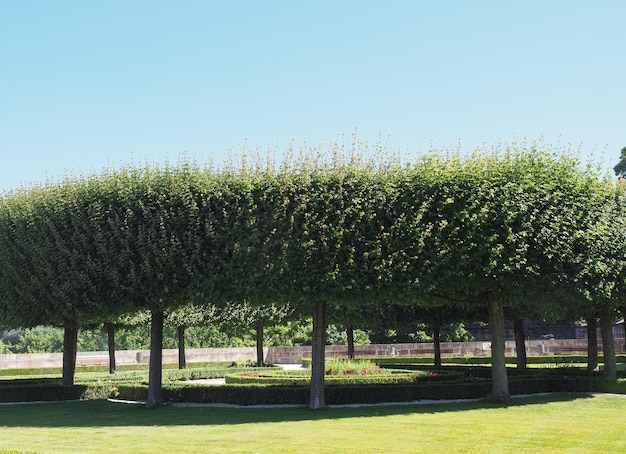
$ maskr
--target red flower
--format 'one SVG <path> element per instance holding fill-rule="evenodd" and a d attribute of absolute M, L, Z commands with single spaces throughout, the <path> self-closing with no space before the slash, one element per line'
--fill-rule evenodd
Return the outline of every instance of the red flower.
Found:
<path fill-rule="evenodd" d="M 242 372 L 242 376 L 245 377 L 259 378 L 259 374 L 258 373 Z"/>

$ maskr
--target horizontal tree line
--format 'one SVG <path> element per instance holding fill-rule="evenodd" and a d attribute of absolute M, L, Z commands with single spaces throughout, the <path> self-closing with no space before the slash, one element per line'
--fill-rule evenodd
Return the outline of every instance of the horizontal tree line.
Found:
<path fill-rule="evenodd" d="M 241 164 L 223 169 L 205 168 L 194 163 L 121 169 L 10 192 L 0 198 L 0 317 L 5 326 L 57 325 L 65 327 L 66 382 L 71 384 L 78 327 L 112 321 L 146 309 L 153 315 L 149 406 L 161 403 L 159 350 L 162 344 L 164 315 L 190 303 L 203 308 L 228 304 L 289 305 L 299 314 L 313 314 L 313 355 L 311 408 L 323 407 L 323 354 L 328 310 L 351 314 L 381 310 L 390 306 L 488 313 L 493 337 L 493 399 L 509 399 L 504 356 L 504 311 L 538 317 L 608 311 L 619 303 L 623 289 L 625 240 L 623 190 L 570 153 L 541 144 L 523 144 L 465 155 L 431 151 L 408 163 L 332 155 L 332 160 L 310 155 L 275 166 Z"/>

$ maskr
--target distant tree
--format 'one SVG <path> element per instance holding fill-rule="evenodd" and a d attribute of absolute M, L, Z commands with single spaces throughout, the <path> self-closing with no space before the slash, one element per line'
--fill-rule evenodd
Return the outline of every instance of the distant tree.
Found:
<path fill-rule="evenodd" d="M 119 328 L 132 328 L 143 324 L 147 325 L 149 322 L 149 313 L 146 311 L 140 311 L 132 314 L 125 314 L 114 320 L 110 320 L 103 323 L 102 326 L 106 331 L 107 337 L 107 347 L 109 359 L 109 374 L 116 374 L 116 334 Z"/>
<path fill-rule="evenodd" d="M 223 331 L 235 335 L 245 330 L 254 329 L 255 333 L 256 347 L 257 366 L 261 367 L 264 363 L 264 331 L 266 327 L 278 325 L 292 319 L 300 317 L 302 314 L 296 314 L 293 307 L 288 304 L 282 304 L 254 305 L 245 301 L 241 303 L 230 302 L 221 310 L 217 320 L 220 324 Z"/>
<path fill-rule="evenodd" d="M 27 329 L 21 332 L 23 333 L 12 340 L 11 353 L 38 353 L 61 352 L 63 349 L 63 333 L 62 329 L 52 327 L 38 326 L 36 327 Z"/>
<path fill-rule="evenodd" d="M 619 163 L 615 165 L 613 169 L 617 177 L 624 177 L 626 174 L 626 146 L 621 149 L 620 159 Z"/>
<path fill-rule="evenodd" d="M 330 323 L 342 328 L 345 333 L 345 337 L 348 348 L 347 355 L 349 359 L 354 359 L 355 355 L 355 330 L 364 329 L 384 329 L 388 327 L 382 320 L 380 307 L 377 305 L 370 304 L 368 305 L 333 305 L 330 311 L 329 318 Z"/>
<path fill-rule="evenodd" d="M 190 303 L 186 305 L 166 313 L 165 324 L 175 327 L 177 334 L 178 356 L 178 369 L 186 369 L 185 336 L 186 328 L 192 326 L 200 326 L 206 324 L 214 323 L 218 318 L 218 310 L 215 306 L 209 305 L 200 306 L 195 304 Z"/>

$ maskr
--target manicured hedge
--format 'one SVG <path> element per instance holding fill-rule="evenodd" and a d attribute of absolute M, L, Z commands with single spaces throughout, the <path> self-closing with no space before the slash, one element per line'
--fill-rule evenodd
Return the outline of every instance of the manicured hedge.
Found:
<path fill-rule="evenodd" d="M 326 401 L 329 405 L 352 404 L 369 404 L 387 402 L 406 402 L 422 400 L 475 399 L 487 397 L 491 389 L 491 380 L 480 377 L 471 377 L 467 381 L 452 383 L 400 384 L 386 385 L 339 385 L 326 387 Z M 207 386 L 176 383 L 164 386 L 164 399 L 169 402 L 181 402 L 244 405 L 306 405 L 309 395 L 309 389 L 307 385 L 289 386 L 267 385 L 237 385 Z M 76 385 L 69 387 L 62 386 L 57 383 L 41 383 L 19 386 L 0 386 L 0 401 L 7 402 L 48 401 L 115 398 L 133 401 L 146 401 L 149 386 L 143 384 L 121 384 L 114 387 L 110 385 Z M 601 378 L 581 375 L 564 376 L 560 375 L 546 376 L 527 376 L 511 377 L 509 384 L 512 395 L 563 392 L 585 393 L 590 392 L 603 392 L 621 394 L 626 394 L 626 380 L 608 380 Z"/>
<path fill-rule="evenodd" d="M 187 363 L 187 369 L 191 370 L 198 369 L 219 369 L 229 371 L 243 369 L 247 367 L 256 367 L 246 361 L 208 361 L 206 362 L 191 362 Z M 14 368 L 0 369 L 0 377 L 13 376 L 26 376 L 33 375 L 37 376 L 44 375 L 56 375 L 61 376 L 62 372 L 62 367 L 39 367 L 37 368 Z M 89 366 L 76 366 L 76 374 L 87 373 L 95 373 L 99 372 L 109 374 L 109 365 L 91 365 Z M 148 372 L 149 364 L 124 364 L 115 366 L 117 372 L 143 371 Z M 163 363 L 162 368 L 166 370 L 178 370 L 178 363 Z"/>
<path fill-rule="evenodd" d="M 432 383 L 416 385 L 403 384 L 393 385 L 342 385 L 326 387 L 326 403 L 330 405 L 349 404 L 369 404 L 387 402 L 406 402 L 422 400 L 474 399 L 487 397 L 491 389 L 491 380 L 450 383 Z M 236 385 L 203 387 L 189 386 L 165 386 L 164 391 L 166 400 L 177 402 L 220 403 L 246 405 L 290 404 L 296 405 L 306 404 L 309 390 L 306 386 Z M 599 378 L 583 377 L 558 377 L 510 379 L 511 395 L 559 392 L 606 392 L 626 394 L 626 380 L 611 381 Z"/>
<path fill-rule="evenodd" d="M 266 366 L 262 368 L 241 366 L 224 366 L 222 363 L 221 367 L 207 367 L 183 369 L 168 368 L 164 370 L 163 379 L 169 381 L 180 381 L 200 379 L 204 379 L 223 378 L 226 374 L 245 371 L 264 371 L 270 369 Z M 98 372 L 101 375 L 77 376 L 76 383 L 82 384 L 89 384 L 95 381 L 109 383 L 147 382 L 148 376 L 148 370 L 145 368 L 129 368 L 125 371 L 118 370 L 117 374 L 112 374 L 102 371 L 91 371 L 91 373 Z M 61 383 L 60 375 L 61 373 L 60 368 L 43 368 L 39 369 L 28 369 L 22 374 L 20 369 L 11 369 L 12 373 L 0 374 L 0 384 L 21 385 L 29 383 L 30 381 L 55 380 Z M 80 372 L 88 372 L 84 370 Z"/>
<path fill-rule="evenodd" d="M 40 384 L 20 385 L 12 385 L 0 386 L 0 402 L 27 402 L 50 401 L 79 400 L 104 399 L 112 396 L 112 389 L 111 385 L 82 385 L 64 386 L 59 383 L 38 383 Z"/>
<path fill-rule="evenodd" d="M 587 355 L 547 355 L 543 356 L 527 356 L 527 364 L 560 364 L 587 363 Z M 432 356 L 421 356 L 417 357 L 385 357 L 381 358 L 375 357 L 369 357 L 357 358 L 375 362 L 382 366 L 412 364 L 433 364 L 434 360 Z M 442 364 L 491 364 L 492 360 L 490 356 L 459 356 L 455 357 L 442 357 Z M 517 360 L 517 356 L 507 356 L 505 360 L 507 364 L 516 364 Z M 616 361 L 619 363 L 626 363 L 626 355 L 616 355 Z M 302 359 L 304 365 L 310 365 L 310 359 Z M 603 355 L 598 355 L 599 362 L 602 363 L 604 359 Z"/>
<path fill-rule="evenodd" d="M 248 385 L 201 386 L 171 385 L 173 386 L 164 386 L 164 397 L 167 401 L 177 402 L 217 403 L 224 404 L 247 405 L 305 405 L 309 397 L 309 387 L 305 385 L 297 386 Z"/>
<path fill-rule="evenodd" d="M 459 381 L 463 376 L 462 372 L 447 370 L 430 371 L 416 368 L 412 370 L 403 370 L 387 369 L 384 374 L 376 375 L 328 375 L 324 378 L 328 386 L 355 385 L 365 385 L 374 384 L 381 385 L 404 384 L 412 384 L 438 381 Z M 227 384 L 257 384 L 290 385 L 309 384 L 311 374 L 307 371 L 264 371 L 257 372 L 243 372 L 228 374 L 225 378 Z"/>

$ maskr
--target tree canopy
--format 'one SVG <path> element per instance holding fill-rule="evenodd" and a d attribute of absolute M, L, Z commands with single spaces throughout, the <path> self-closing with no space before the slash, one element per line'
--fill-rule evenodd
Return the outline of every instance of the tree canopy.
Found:
<path fill-rule="evenodd" d="M 466 155 L 433 151 L 406 163 L 332 154 L 330 159 L 309 156 L 277 166 L 258 164 L 211 169 L 192 163 L 121 170 L 5 193 L 0 200 L 0 315 L 5 322 L 27 326 L 71 320 L 76 325 L 109 320 L 113 317 L 148 309 L 162 324 L 163 314 L 191 302 L 200 306 L 221 306 L 238 301 L 261 306 L 288 304 L 301 312 L 315 303 L 334 306 L 385 305 L 385 301 L 400 305 L 432 307 L 454 304 L 489 306 L 501 318 L 503 308 L 532 304 L 542 306 L 563 305 L 576 294 L 592 300 L 598 292 L 618 288 L 599 275 L 603 259 L 602 234 L 610 228 L 610 217 L 624 210 L 616 201 L 614 185 L 571 153 L 541 144 L 511 144 Z M 611 277 L 620 276 L 623 260 L 614 255 Z M 316 320 L 313 324 L 324 331 L 326 317 Z M 623 235 L 615 235 L 615 241 L 623 242 Z M 501 389 L 503 399 L 509 390 Z"/>

